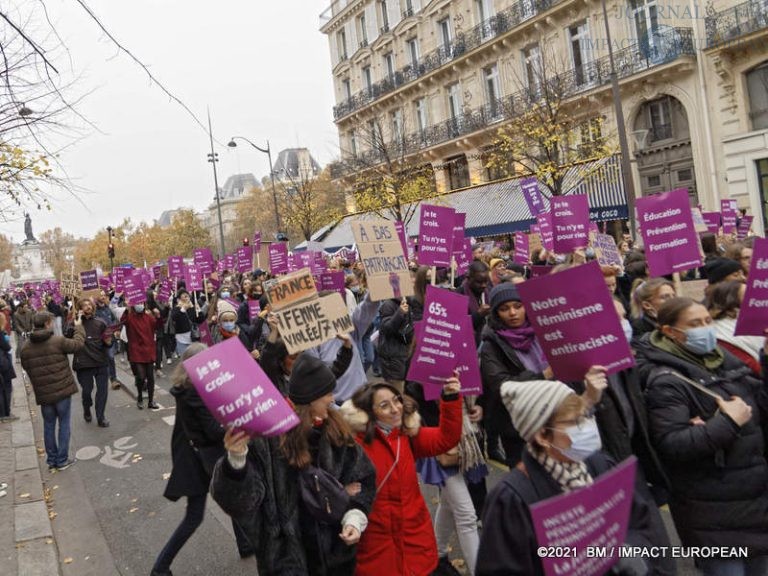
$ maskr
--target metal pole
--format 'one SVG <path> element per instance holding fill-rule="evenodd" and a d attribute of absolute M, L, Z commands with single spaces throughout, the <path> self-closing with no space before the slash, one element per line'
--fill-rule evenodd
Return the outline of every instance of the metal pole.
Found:
<path fill-rule="evenodd" d="M 113 230 L 111 226 L 108 226 L 107 229 L 109 237 L 108 244 L 112 246 L 112 232 Z M 114 269 L 113 256 L 109 255 L 110 263 L 110 272 Z M 111 255 L 111 250 L 110 253 Z"/>
<path fill-rule="evenodd" d="M 223 227 L 220 200 L 219 189 L 217 175 L 216 162 L 218 161 L 216 153 L 214 151 L 214 146 L 211 123 L 210 111 L 208 108 L 208 116 L 209 132 L 211 151 L 209 155 L 209 162 L 212 162 L 215 188 L 215 195 L 217 207 L 218 221 L 220 240 L 220 252 L 219 257 L 223 259 L 225 252 L 225 247 Z"/>
<path fill-rule="evenodd" d="M 610 65 L 610 75 L 613 101 L 621 155 L 621 169 L 623 184 L 626 196 L 630 226 L 630 233 L 634 238 L 635 230 L 635 195 L 634 182 L 632 177 L 629 147 L 626 132 L 625 122 L 621 100 L 619 84 L 615 66 L 613 48 L 611 39 L 606 0 L 601 0 Z"/>
<path fill-rule="evenodd" d="M 271 150 L 270 145 L 268 140 L 266 150 L 268 157 L 270 173 L 272 190 L 275 213 L 276 227 L 276 233 L 281 233 L 281 228 L 275 184 L 273 167 L 271 157 Z"/>

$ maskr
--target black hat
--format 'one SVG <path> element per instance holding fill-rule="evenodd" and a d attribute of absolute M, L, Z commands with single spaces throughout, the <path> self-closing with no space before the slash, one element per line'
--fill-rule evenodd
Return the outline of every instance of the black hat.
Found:
<path fill-rule="evenodd" d="M 300 354 L 293 365 L 288 385 L 290 401 L 298 405 L 306 405 L 317 399 L 330 393 L 334 390 L 336 383 L 335 377 L 329 366 L 321 360 L 308 354 Z"/>
<path fill-rule="evenodd" d="M 721 282 L 729 275 L 742 269 L 737 261 L 727 258 L 716 258 L 707 263 L 704 268 L 709 285 L 715 284 Z"/>
<path fill-rule="evenodd" d="M 521 301 L 517 285 L 510 282 L 503 282 L 492 288 L 490 295 L 490 305 L 493 312 L 495 312 L 500 305 L 509 301 Z"/>
<path fill-rule="evenodd" d="M 260 276 L 264 274 L 265 274 L 264 270 L 260 268 L 258 268 L 254 270 L 252 275 L 254 279 L 256 279 Z"/>

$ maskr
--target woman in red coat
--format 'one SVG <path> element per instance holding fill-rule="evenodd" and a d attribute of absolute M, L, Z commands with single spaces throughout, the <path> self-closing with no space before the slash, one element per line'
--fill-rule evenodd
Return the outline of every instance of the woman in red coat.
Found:
<path fill-rule="evenodd" d="M 137 402 L 137 409 L 143 409 L 143 392 L 146 388 L 148 398 L 148 408 L 156 411 L 160 408 L 154 401 L 154 364 L 156 360 L 155 332 L 159 321 L 160 314 L 159 310 L 145 310 L 144 303 L 128 307 L 121 318 L 121 323 L 125 326 L 128 343 L 127 355 L 133 372 L 138 393 Z"/>
<path fill-rule="evenodd" d="M 409 576 L 428 576 L 438 565 L 438 556 L 432 521 L 419 487 L 414 459 L 438 455 L 446 452 L 458 444 L 462 429 L 462 408 L 459 379 L 454 377 L 448 380 L 443 389 L 440 408 L 440 423 L 438 428 L 423 428 L 418 426 L 418 418 L 408 418 L 399 391 L 386 384 L 375 384 L 362 387 L 342 408 L 345 417 L 357 433 L 357 439 L 376 468 L 377 495 L 368 519 L 369 524 L 360 541 L 357 553 L 357 576 L 379 576 L 383 574 Z"/>

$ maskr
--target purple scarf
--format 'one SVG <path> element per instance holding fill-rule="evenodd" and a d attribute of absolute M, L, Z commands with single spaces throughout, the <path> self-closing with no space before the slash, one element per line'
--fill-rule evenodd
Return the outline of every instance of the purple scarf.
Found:
<path fill-rule="evenodd" d="M 548 365 L 542 349 L 535 337 L 535 333 L 530 323 L 526 320 L 525 324 L 518 328 L 509 328 L 495 331 L 512 349 L 516 351 L 518 357 L 525 368 L 533 372 L 541 373 Z"/>

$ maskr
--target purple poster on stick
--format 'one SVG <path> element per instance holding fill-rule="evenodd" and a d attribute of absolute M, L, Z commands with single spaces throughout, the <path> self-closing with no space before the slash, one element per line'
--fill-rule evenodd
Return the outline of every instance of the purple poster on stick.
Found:
<path fill-rule="evenodd" d="M 160 282 L 163 278 L 164 265 L 160 264 L 152 266 L 152 273 L 153 277 L 156 282 Z"/>
<path fill-rule="evenodd" d="M 595 260 L 586 264 L 530 280 L 518 285 L 519 292 L 525 306 L 526 314 L 534 329 L 537 338 L 557 378 L 565 382 L 582 380 L 590 367 L 596 365 L 604 366 L 609 374 L 618 372 L 634 365 L 634 357 L 624 334 L 610 294 L 606 288 L 599 264 Z"/>
<path fill-rule="evenodd" d="M 529 236 L 523 232 L 516 232 L 514 236 L 514 262 L 516 263 L 525 265 L 529 263 Z"/>
<path fill-rule="evenodd" d="M 735 327 L 735 335 L 765 336 L 765 330 L 768 325 L 768 239 L 762 238 L 755 238 L 751 263 L 746 288 Z"/>
<path fill-rule="evenodd" d="M 737 235 L 739 240 L 745 239 L 749 234 L 754 217 L 750 215 L 744 215 L 739 222 L 737 229 Z"/>
<path fill-rule="evenodd" d="M 199 330 L 200 336 L 200 341 L 207 346 L 212 347 L 214 343 L 207 320 L 197 324 Z"/>
<path fill-rule="evenodd" d="M 709 233 L 716 235 L 718 235 L 720 226 L 721 218 L 720 212 L 702 212 L 702 217 L 707 227 Z"/>
<path fill-rule="evenodd" d="M 588 199 L 586 195 L 570 195 L 553 198 L 551 202 L 551 220 L 553 235 L 553 249 L 556 253 L 565 254 L 579 248 L 586 247 L 589 242 L 588 232 L 589 220 L 589 210 Z"/>
<path fill-rule="evenodd" d="M 258 231 L 254 233 L 252 244 L 252 245 L 254 253 L 256 253 L 260 252 L 261 248 L 262 235 L 260 231 Z"/>
<path fill-rule="evenodd" d="M 234 254 L 227 254 L 224 258 L 224 264 L 225 270 L 227 270 L 231 272 L 233 271 L 236 263 L 236 259 Z"/>
<path fill-rule="evenodd" d="M 216 420 L 224 426 L 243 430 L 249 434 L 269 437 L 283 434 L 299 424 L 298 417 L 238 338 L 229 338 L 221 343 L 211 347 L 184 361 L 184 367 L 204 403 Z"/>
<path fill-rule="evenodd" d="M 96 270 L 80 271 L 80 279 L 83 291 L 95 290 L 99 288 L 98 275 Z"/>
<path fill-rule="evenodd" d="M 252 270 L 253 255 L 252 246 L 242 246 L 237 249 L 236 256 L 236 264 L 235 268 L 237 272 L 242 273 L 248 272 Z"/>
<path fill-rule="evenodd" d="M 532 215 L 536 216 L 546 211 L 540 190 L 539 183 L 536 177 L 530 177 L 521 180 L 520 184 L 524 197 Z"/>
<path fill-rule="evenodd" d="M 600 576 L 607 573 L 613 565 L 619 561 L 627 533 L 634 490 L 637 462 L 636 457 L 632 456 L 608 472 L 598 477 L 592 485 L 538 502 L 529 507 L 539 550 L 559 550 L 568 551 L 567 557 L 563 554 L 541 555 L 541 564 L 547 576 L 559 576 L 565 574 L 577 574 L 585 576 Z"/>
<path fill-rule="evenodd" d="M 203 276 L 202 272 L 198 266 L 194 264 L 190 264 L 185 267 L 185 274 L 184 274 L 186 289 L 190 291 L 199 291 L 203 290 Z"/>
<path fill-rule="evenodd" d="M 249 300 L 248 301 L 249 320 L 252 321 L 260 314 L 261 308 L 258 300 Z"/>
<path fill-rule="evenodd" d="M 279 242 L 270 244 L 269 249 L 269 265 L 271 274 L 274 275 L 283 274 L 288 272 L 288 248 L 286 243 L 282 242 Z"/>
<path fill-rule="evenodd" d="M 459 276 L 466 274 L 473 260 L 472 253 L 472 238 L 463 238 L 463 245 L 461 251 L 454 252 L 454 256 L 456 260 L 456 275 Z"/>
<path fill-rule="evenodd" d="M 320 284 L 319 289 L 323 291 L 330 290 L 338 292 L 344 300 L 346 298 L 345 275 L 344 271 L 330 271 L 320 274 Z"/>
<path fill-rule="evenodd" d="M 168 259 L 168 264 L 169 276 L 177 278 L 183 277 L 183 266 L 184 264 L 182 256 L 170 256 Z"/>
<path fill-rule="evenodd" d="M 421 205 L 419 235 L 418 261 L 419 265 L 449 267 L 451 263 L 453 230 L 455 218 L 455 210 L 449 207 L 425 205 Z"/>
<path fill-rule="evenodd" d="M 730 234 L 736 232 L 737 222 L 737 201 L 730 199 L 723 199 L 721 202 L 721 211 L 723 234 Z"/>
<path fill-rule="evenodd" d="M 405 229 L 404 225 L 402 221 L 395 221 L 394 225 L 403 250 L 403 255 L 408 254 L 408 249 L 406 237 Z"/>
<path fill-rule="evenodd" d="M 110 278 L 108 277 L 103 277 L 103 276 L 98 279 L 99 285 L 100 288 L 105 291 L 105 292 L 109 290 L 110 286 Z"/>
<path fill-rule="evenodd" d="M 638 221 L 645 248 L 646 256 L 651 276 L 657 277 L 702 266 L 698 237 L 694 227 L 687 189 L 681 188 L 669 192 L 636 199 Z"/>
<path fill-rule="evenodd" d="M 127 305 L 132 306 L 143 304 L 146 300 L 146 290 L 141 275 L 136 274 L 129 276 L 124 279 L 124 284 L 125 290 L 124 295 Z"/>
<path fill-rule="evenodd" d="M 554 240 L 551 214 L 547 212 L 548 213 L 542 213 L 537 215 L 537 223 L 543 247 L 548 251 L 554 251 Z"/>

